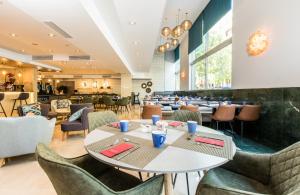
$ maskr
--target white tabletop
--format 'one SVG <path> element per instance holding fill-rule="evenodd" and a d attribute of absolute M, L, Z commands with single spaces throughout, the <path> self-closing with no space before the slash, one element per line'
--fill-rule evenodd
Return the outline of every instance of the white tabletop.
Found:
<path fill-rule="evenodd" d="M 143 168 L 136 167 L 105 156 L 99 153 L 94 152 L 86 148 L 87 150 L 92 156 L 100 161 L 113 166 L 127 169 L 132 170 L 145 172 L 166 173 L 170 173 L 191 172 L 211 169 L 212 168 L 217 167 L 229 161 L 228 159 L 207 154 L 172 146 L 168 146 Z M 103 131 L 99 128 L 88 134 L 84 141 L 84 145 L 86 146 L 95 142 L 105 139 L 114 135 L 114 133 Z M 126 135 L 135 136 L 147 140 L 151 139 L 151 134 L 146 132 L 142 132 L 142 127 L 132 131 L 123 134 Z M 172 131 L 168 130 L 167 139 L 167 143 L 171 143 L 177 140 L 180 136 L 182 132 L 176 131 Z M 209 128 L 202 126 L 198 126 L 198 130 L 202 132 L 221 134 L 221 133 Z M 236 151 L 236 147 L 234 143 L 232 143 L 232 150 L 234 155 Z"/>

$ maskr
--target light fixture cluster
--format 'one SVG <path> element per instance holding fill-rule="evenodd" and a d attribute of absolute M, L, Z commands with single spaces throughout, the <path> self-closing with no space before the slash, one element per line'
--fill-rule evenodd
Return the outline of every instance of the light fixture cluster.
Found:
<path fill-rule="evenodd" d="M 157 50 L 162 53 L 166 52 L 166 51 L 174 49 L 178 46 L 180 37 L 187 31 L 192 27 L 192 23 L 188 18 L 188 13 L 185 13 L 186 17 L 185 20 L 180 23 L 180 8 L 178 11 L 177 20 L 177 24 L 173 29 L 167 26 L 162 28 L 161 31 L 161 35 L 164 40 L 164 43 L 160 43 L 162 44 L 158 46 Z"/>

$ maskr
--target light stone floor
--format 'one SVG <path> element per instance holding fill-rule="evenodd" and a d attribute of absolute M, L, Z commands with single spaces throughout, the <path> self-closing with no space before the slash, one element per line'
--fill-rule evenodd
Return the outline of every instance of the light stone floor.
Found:
<path fill-rule="evenodd" d="M 6 165 L 0 168 L 0 195 L 55 195 L 56 193 L 50 181 L 47 176 L 38 164 L 33 155 L 24 155 L 26 156 L 15 157 L 9 159 Z M 56 125 L 52 141 L 50 147 L 56 151 L 59 154 L 65 157 L 70 158 L 86 154 L 86 152 L 83 146 L 83 134 L 79 132 L 70 134 L 67 140 L 61 142 L 61 136 L 60 125 Z M 175 195 L 183 195 L 187 194 L 186 181 L 185 174 L 178 174 L 176 185 L 174 191 Z M 118 114 L 120 119 L 138 119 L 140 115 L 140 110 L 138 106 L 135 106 L 130 113 L 122 113 Z M 189 173 L 189 182 L 191 195 L 195 193 L 197 185 L 200 180 L 197 173 Z M 129 173 L 134 175 L 138 177 L 138 174 L 136 172 L 128 171 Z M 147 178 L 146 174 L 143 174 L 143 179 Z"/>

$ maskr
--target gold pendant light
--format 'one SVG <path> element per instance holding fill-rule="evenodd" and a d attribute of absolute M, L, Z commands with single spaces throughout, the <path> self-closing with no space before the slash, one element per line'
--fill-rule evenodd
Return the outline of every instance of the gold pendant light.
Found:
<path fill-rule="evenodd" d="M 161 31 L 161 35 L 165 37 L 168 37 L 171 33 L 171 29 L 168 27 L 164 27 Z"/>
<path fill-rule="evenodd" d="M 165 45 L 161 45 L 158 47 L 158 51 L 162 53 L 164 53 L 166 50 Z"/>
<path fill-rule="evenodd" d="M 191 21 L 187 19 L 188 13 L 186 13 L 186 18 L 181 24 L 181 25 L 184 30 L 184 31 L 188 31 L 192 26 L 192 22 Z"/>
<path fill-rule="evenodd" d="M 166 49 L 167 50 L 171 48 L 171 44 L 168 42 L 167 41 L 164 45 Z"/>
<path fill-rule="evenodd" d="M 179 44 L 179 40 L 177 39 L 172 39 L 171 42 L 172 46 L 175 47 Z"/>
<path fill-rule="evenodd" d="M 181 36 L 184 32 L 184 30 L 180 24 L 179 26 L 180 13 L 180 9 L 178 10 L 177 21 L 177 25 L 174 29 L 173 27 L 172 34 L 172 36 L 175 38 L 177 38 Z"/>

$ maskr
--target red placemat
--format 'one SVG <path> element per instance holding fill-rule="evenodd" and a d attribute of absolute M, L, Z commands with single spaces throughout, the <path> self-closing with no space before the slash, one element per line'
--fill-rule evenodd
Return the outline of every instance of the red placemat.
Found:
<path fill-rule="evenodd" d="M 111 158 L 117 155 L 130 149 L 134 147 L 134 145 L 132 144 L 127 143 L 123 143 L 121 144 L 120 144 L 109 149 L 104 150 L 103 149 L 100 153 L 110 158 Z"/>
<path fill-rule="evenodd" d="M 222 140 L 211 138 L 202 137 L 199 137 L 195 138 L 195 141 L 198 142 L 209 144 L 218 146 L 223 147 L 224 147 L 224 141 Z"/>
<path fill-rule="evenodd" d="M 183 123 L 179 121 L 171 121 L 173 122 L 169 122 L 168 125 L 173 127 L 177 127 L 182 125 Z"/>

